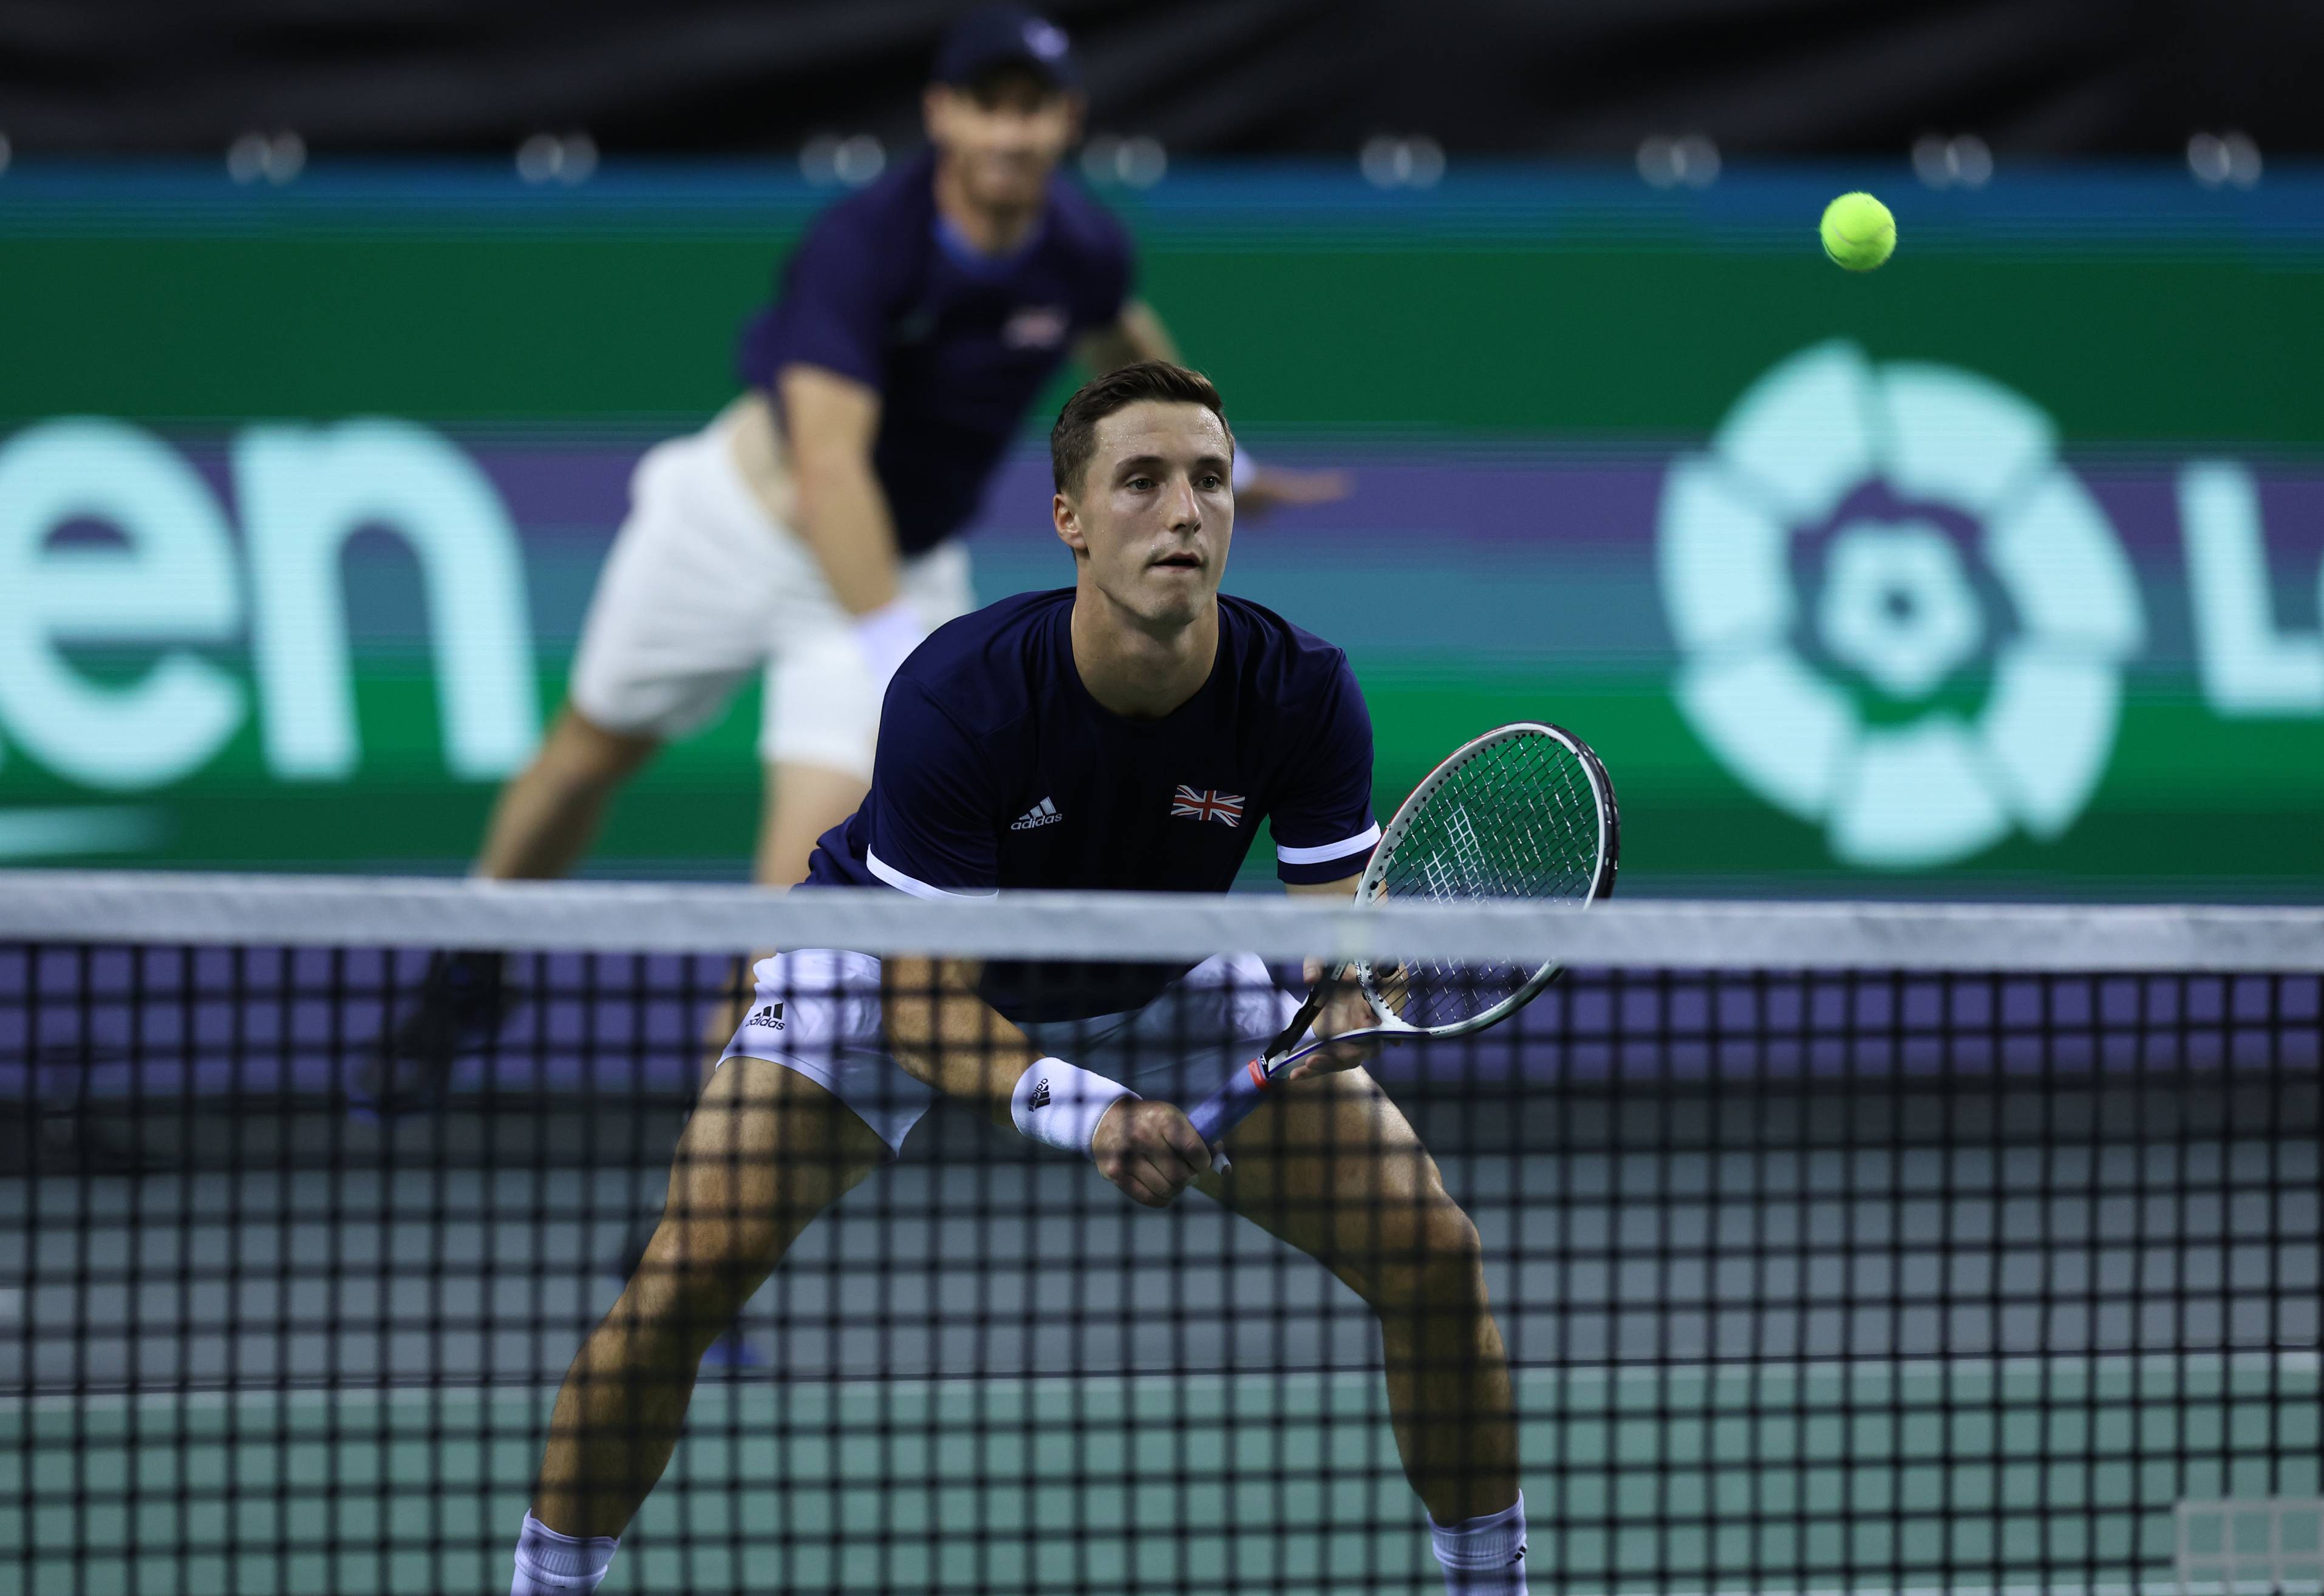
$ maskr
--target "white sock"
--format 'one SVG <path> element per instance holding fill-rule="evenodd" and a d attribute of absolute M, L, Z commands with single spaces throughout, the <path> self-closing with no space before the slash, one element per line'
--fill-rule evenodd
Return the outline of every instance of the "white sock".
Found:
<path fill-rule="evenodd" d="M 574 1537 L 548 1528 L 528 1511 L 514 1555 L 515 1572 L 511 1596 L 568 1596 L 595 1591 L 605 1576 L 618 1546 L 617 1537 Z"/>
<path fill-rule="evenodd" d="M 1514 1505 L 1498 1513 L 1469 1519 L 1448 1527 L 1429 1521 L 1434 1551 L 1445 1572 L 1447 1596 L 1526 1596 L 1527 1588 L 1524 1560 L 1526 1531 L 1522 1494 Z"/>

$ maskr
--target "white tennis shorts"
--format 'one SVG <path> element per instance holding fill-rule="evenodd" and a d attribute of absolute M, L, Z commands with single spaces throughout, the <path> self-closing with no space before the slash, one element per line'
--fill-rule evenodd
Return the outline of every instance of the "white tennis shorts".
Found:
<path fill-rule="evenodd" d="M 697 433 L 660 444 L 646 453 L 632 476 L 632 506 L 598 579 L 568 685 L 570 702 L 587 720 L 606 730 L 675 740 L 711 721 L 753 671 L 766 672 L 759 753 L 766 763 L 805 763 L 870 778 L 880 705 L 877 689 L 855 644 L 848 614 L 834 599 L 813 554 L 792 530 L 771 518 L 733 463 L 728 436 L 733 420 L 723 418 Z M 967 552 L 950 541 L 903 564 L 900 589 L 930 629 L 974 608 Z"/>
<path fill-rule="evenodd" d="M 1037 1049 L 1126 1086 L 1139 1095 L 1192 1106 L 1277 1035 L 1296 1011 L 1300 999 L 1279 989 L 1256 955 L 1231 953 L 1199 964 L 1141 1010 L 1090 1019 L 1021 1024 Z M 806 1076 L 838 1096 L 895 1152 L 939 1094 L 905 1070 L 886 1050 L 881 1021 L 880 960 L 871 955 L 829 949 L 782 953 L 757 964 L 752 1008 L 721 1059 L 744 1055 L 778 1063 Z"/>

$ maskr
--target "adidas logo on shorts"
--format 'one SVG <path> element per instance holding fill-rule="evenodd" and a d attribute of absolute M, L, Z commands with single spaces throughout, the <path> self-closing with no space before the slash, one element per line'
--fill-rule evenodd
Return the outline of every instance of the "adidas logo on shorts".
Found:
<path fill-rule="evenodd" d="M 1028 1109 L 1036 1109 L 1047 1105 L 1051 1100 L 1050 1086 L 1047 1078 L 1044 1078 L 1038 1084 L 1028 1099 Z"/>
<path fill-rule="evenodd" d="M 746 1027 L 762 1027 L 780 1031 L 786 1028 L 783 1014 L 783 1004 L 778 1002 L 763 1005 L 751 1015 L 745 1022 Z"/>
<path fill-rule="evenodd" d="M 1012 822 L 1010 829 L 1013 830 L 1028 830 L 1059 822 L 1064 818 L 1050 798 L 1045 797 L 1024 815 Z"/>

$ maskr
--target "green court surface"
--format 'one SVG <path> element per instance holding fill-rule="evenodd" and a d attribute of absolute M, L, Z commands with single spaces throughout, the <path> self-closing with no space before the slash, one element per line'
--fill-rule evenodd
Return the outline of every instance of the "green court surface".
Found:
<path fill-rule="evenodd" d="M 1519 1389 L 1535 1590 L 1662 1591 L 2203 1590 L 2173 1575 L 2178 1501 L 2319 1496 L 2319 1361 L 2301 1354 L 1645 1366 L 1524 1373 Z M 762 1375 L 704 1381 L 673 1468 L 627 1536 L 607 1592 L 721 1591 L 1434 1591 L 1442 1586 L 1394 1456 L 1378 1378 L 1353 1371 L 1312 1375 L 1117 1376 L 779 1384 Z M 316 1390 L 15 1399 L 0 1413 L 0 1582 L 3 1591 L 333 1593 L 501 1591 L 551 1395 L 530 1385 L 501 1389 Z"/>

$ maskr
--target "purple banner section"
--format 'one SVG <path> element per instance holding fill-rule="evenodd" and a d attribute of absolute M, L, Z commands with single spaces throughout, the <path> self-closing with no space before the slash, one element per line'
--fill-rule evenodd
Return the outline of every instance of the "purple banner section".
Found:
<path fill-rule="evenodd" d="M 1643 1082 L 1812 1083 L 2318 1068 L 2324 1030 L 2324 977 L 1956 977 L 1649 974 L 1578 970 L 1502 1026 L 1472 1039 L 1388 1049 L 1373 1072 L 1389 1084 L 1465 1087 Z M 0 1102 L 137 1104 L 187 1099 L 344 1098 L 391 1014 L 411 999 L 426 964 L 418 953 L 235 949 L 0 949 Z M 460 1059 L 449 1084 L 456 1099 L 489 1092 L 593 1096 L 610 1113 L 635 1101 L 688 1102 L 698 1085 L 704 1018 L 731 968 L 717 958 L 521 956 L 510 959 L 510 979 L 524 1001 L 489 1047 Z"/>
<path fill-rule="evenodd" d="M 1656 581 L 1657 526 L 1667 469 L 1699 442 L 1526 443 L 1309 441 L 1280 445 L 1260 438 L 1249 445 L 1263 462 L 1345 469 L 1354 486 L 1346 500 L 1240 523 L 1228 586 L 1296 615 L 1333 614 L 1351 647 L 1448 656 L 1518 649 L 1585 666 L 1666 662 L 1673 649 Z M 493 484 L 519 534 L 527 571 L 536 644 L 547 656 L 562 656 L 576 640 L 603 558 L 629 506 L 631 473 L 652 439 L 509 436 L 496 432 L 452 437 Z M 2195 657 L 2180 502 L 2181 473 L 2205 455 L 2082 450 L 2067 460 L 2105 514 L 2146 600 L 2147 641 L 2135 667 L 2182 668 Z M 1071 582 L 1072 566 L 1049 529 L 1050 482 L 1046 453 L 1028 445 L 1008 458 L 968 535 L 982 597 Z M 2294 631 L 2318 628 L 2324 550 L 2324 470 L 2312 462 L 2260 457 L 2240 462 L 2255 484 L 2277 625 Z M 385 535 L 359 534 L 349 552 L 348 616 L 358 646 L 406 647 L 424 635 L 427 620 L 408 552 Z M 184 452 L 226 504 L 234 502 L 226 448 L 216 438 L 188 443 Z"/>
<path fill-rule="evenodd" d="M 1432 541 L 1410 551 L 1417 563 L 1442 547 L 1504 555 L 1512 548 L 1552 551 L 1603 546 L 1651 551 L 1665 473 L 1673 461 L 1701 449 L 1699 440 L 1655 445 L 1448 444 L 1442 446 L 1311 444 L 1280 449 L 1254 445 L 1265 463 L 1345 470 L 1353 490 L 1343 500 L 1243 525 L 1305 541 L 1370 532 L 1425 531 Z M 2126 549 L 2139 564 L 2177 564 L 2182 557 L 2175 491 L 2182 465 L 2219 454 L 2189 449 L 2184 459 L 2155 450 L 2070 453 L 2065 461 L 2104 507 Z M 2314 574 L 2316 555 L 2324 555 L 2324 467 L 2262 456 L 2242 460 L 2259 483 L 2265 522 L 2288 557 Z M 1048 537 L 1049 470 L 1046 454 L 1026 450 L 1013 454 L 997 477 L 973 532 L 981 538 Z"/>
<path fill-rule="evenodd" d="M 420 953 L 238 948 L 129 949 L 125 948 L 0 949 L 0 1100 L 202 1096 L 334 1096 L 347 1089 L 388 1023 L 417 995 L 428 960 Z M 489 1049 L 460 1061 L 453 1089 L 689 1096 L 699 1079 L 703 1014 L 728 980 L 732 961 L 712 957 L 513 957 L 509 974 L 521 1002 Z"/>
<path fill-rule="evenodd" d="M 1671 643 L 1655 582 L 1655 530 L 1667 467 L 1692 445 L 1541 445 L 1309 444 L 1277 448 L 1261 442 L 1253 447 L 1262 460 L 1347 470 L 1354 490 L 1346 500 L 1240 523 L 1228 582 L 1234 591 L 1317 613 L 1365 605 L 1341 624 L 1374 647 L 1452 655 L 1493 646 L 1496 607 L 1538 653 L 1612 665 L 1669 657 Z M 576 636 L 597 566 L 628 504 L 628 479 L 641 445 L 472 439 L 465 445 L 499 491 L 524 542 L 540 644 L 559 651 Z M 2184 462 L 2152 453 L 2092 453 L 2068 460 L 2106 514 L 2149 602 L 2146 665 L 2183 666 L 2194 657 L 2178 488 Z M 1028 447 L 1009 458 L 968 535 L 982 597 L 1071 582 L 1071 564 L 1049 530 L 1050 482 L 1046 454 Z M 2319 571 L 2324 567 L 2324 472 L 2309 463 L 2252 461 L 2280 625 L 2298 630 L 2319 627 Z"/>
<path fill-rule="evenodd" d="M 1699 440 L 1603 445 L 1452 442 L 1433 447 L 1403 440 L 1388 445 L 1350 441 L 1252 445 L 1265 463 L 1347 471 L 1354 489 L 1343 501 L 1241 522 L 1241 530 L 1305 545 L 1354 536 L 1425 534 L 1428 541 L 1407 551 L 1417 564 L 1453 551 L 1483 558 L 1605 546 L 1650 553 L 1665 476 L 1672 461 L 1700 449 Z M 454 434 L 452 439 L 485 472 L 530 547 L 601 554 L 629 507 L 631 474 L 655 439 L 537 439 Z M 2159 451 L 2070 453 L 2067 462 L 2105 509 L 2126 551 L 2142 565 L 2181 561 L 2175 481 L 2182 464 L 2220 454 L 2190 447 L 2183 458 Z M 1047 452 L 1027 445 L 1008 456 L 966 533 L 973 546 L 1038 554 L 1050 549 L 1050 477 Z M 2324 548 L 2324 466 L 2261 455 L 2242 460 L 2258 482 L 2272 547 L 2311 574 Z M 214 438 L 185 442 L 182 452 L 210 487 L 230 504 L 233 484 L 225 446 Z"/>

